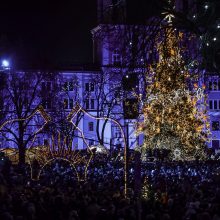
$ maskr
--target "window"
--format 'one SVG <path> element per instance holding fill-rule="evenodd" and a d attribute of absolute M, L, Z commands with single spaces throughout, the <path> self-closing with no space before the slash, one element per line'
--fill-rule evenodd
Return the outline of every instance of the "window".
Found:
<path fill-rule="evenodd" d="M 209 89 L 211 92 L 212 88 L 212 83 L 213 82 L 209 81 Z"/>
<path fill-rule="evenodd" d="M 94 91 L 94 83 L 90 83 L 90 91 Z"/>
<path fill-rule="evenodd" d="M 85 101 L 85 105 L 86 109 L 89 109 L 89 99 L 86 99 Z"/>
<path fill-rule="evenodd" d="M 219 149 L 220 145 L 219 144 L 219 140 L 212 140 L 212 148 L 217 149 Z"/>
<path fill-rule="evenodd" d="M 95 84 L 92 82 L 88 83 L 85 83 L 85 91 L 89 92 L 93 92 L 95 89 Z"/>
<path fill-rule="evenodd" d="M 215 131 L 219 131 L 219 121 L 212 121 L 212 130 Z"/>
<path fill-rule="evenodd" d="M 217 90 L 217 81 L 214 81 L 213 86 L 214 86 L 213 90 Z"/>
<path fill-rule="evenodd" d="M 90 131 L 94 131 L 94 123 L 93 122 L 89 122 L 88 125 L 88 130 Z"/>
<path fill-rule="evenodd" d="M 73 91 L 74 90 L 74 86 L 73 82 L 70 82 L 68 81 L 64 83 L 64 85 L 63 90 L 66 91 Z"/>
<path fill-rule="evenodd" d="M 72 109 L 73 107 L 73 99 L 69 99 L 69 109 Z"/>
<path fill-rule="evenodd" d="M 94 103 L 94 99 L 91 99 L 91 103 L 90 107 L 91 109 L 95 109 Z"/>
<path fill-rule="evenodd" d="M 215 110 L 218 109 L 217 102 L 217 100 L 214 100 L 214 108 Z"/>
<path fill-rule="evenodd" d="M 67 109 L 72 109 L 73 107 L 73 99 L 64 99 L 64 108 Z"/>
<path fill-rule="evenodd" d="M 64 108 L 67 109 L 68 109 L 68 99 L 64 99 Z"/>
<path fill-rule="evenodd" d="M 68 82 L 65 82 L 63 88 L 64 91 L 68 91 Z"/>
<path fill-rule="evenodd" d="M 115 65 L 121 65 L 121 56 L 118 49 L 115 49 L 112 54 L 112 64 Z"/>
<path fill-rule="evenodd" d="M 212 109 L 216 110 L 220 110 L 220 100 L 209 100 L 209 109 L 211 110 Z"/>
<path fill-rule="evenodd" d="M 220 80 L 217 80 L 213 81 L 209 81 L 209 90 L 212 91 L 212 90 L 217 91 L 218 90 L 219 92 L 220 88 Z"/>
<path fill-rule="evenodd" d="M 117 138 L 121 138 L 122 134 L 121 135 L 121 130 L 118 126 L 114 126 L 113 128 L 115 133 L 115 137 Z"/>
<path fill-rule="evenodd" d="M 91 110 L 95 109 L 95 100 L 93 99 L 86 99 L 85 102 L 85 108 L 88 109 L 93 109 Z"/>
<path fill-rule="evenodd" d="M 209 109 L 213 109 L 213 103 L 211 99 L 209 102 Z"/>
<path fill-rule="evenodd" d="M 67 87 L 69 87 L 69 91 L 73 91 L 74 87 L 73 82 L 69 82 L 69 86 Z"/>
<path fill-rule="evenodd" d="M 88 91 L 89 91 L 89 83 L 85 83 L 85 90 Z"/>

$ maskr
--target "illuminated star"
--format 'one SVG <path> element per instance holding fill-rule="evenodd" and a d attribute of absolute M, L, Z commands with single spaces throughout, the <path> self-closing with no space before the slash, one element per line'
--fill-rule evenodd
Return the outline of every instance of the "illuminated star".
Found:
<path fill-rule="evenodd" d="M 165 21 L 166 19 L 168 23 L 172 23 L 172 20 L 175 16 L 174 15 L 170 13 L 171 14 L 167 14 L 164 19 Z M 163 14 L 165 14 L 164 12 Z"/>

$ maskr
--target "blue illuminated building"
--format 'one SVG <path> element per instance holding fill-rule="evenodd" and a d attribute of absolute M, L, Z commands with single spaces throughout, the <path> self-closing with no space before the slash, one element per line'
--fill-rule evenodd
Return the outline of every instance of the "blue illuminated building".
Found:
<path fill-rule="evenodd" d="M 50 72 L 47 72 L 58 77 L 54 78 L 46 78 L 41 81 L 37 89 L 42 96 L 37 95 L 32 104 L 32 109 L 41 104 L 49 115 L 53 116 L 54 107 L 52 99 L 60 100 L 63 105 L 63 121 L 65 121 L 68 114 L 75 106 L 77 102 L 89 113 L 95 117 L 106 117 L 115 119 L 122 125 L 123 131 L 126 137 L 128 137 L 127 143 L 130 149 L 142 144 L 142 140 L 135 135 L 137 118 L 141 117 L 133 91 L 141 93 L 145 90 L 144 83 L 141 78 L 145 71 L 145 64 L 158 58 L 153 48 L 135 54 L 135 48 L 138 44 L 136 40 L 146 36 L 146 31 L 149 31 L 149 27 L 133 25 L 122 25 L 126 6 L 125 1 L 113 1 L 98 0 L 98 20 L 99 24 L 91 31 L 93 43 L 93 66 L 84 66 Z M 109 120 L 107 121 L 103 120 L 97 121 L 83 114 L 81 114 L 78 126 L 83 133 L 87 142 L 91 146 L 101 144 L 109 148 L 120 148 L 123 138 L 122 131 L 119 126 Z M 219 73 L 211 73 L 205 73 L 204 83 L 205 82 L 208 95 L 207 112 L 210 116 L 210 125 L 212 136 L 209 146 L 215 149 L 220 149 L 220 80 Z M 0 140 L 1 147 L 16 147 L 17 144 L 13 141 L 13 134 L 5 134 Z M 72 147 L 83 148 L 87 148 L 79 132 L 75 132 Z M 5 105 L 4 110 L 6 113 L 5 119 L 17 118 L 13 109 L 15 105 Z M 43 145 L 51 142 L 51 137 L 41 134 L 35 139 L 36 145 Z M 35 118 L 35 122 L 31 123 L 24 132 L 34 133 L 39 127 Z M 177 10 L 181 10 L 181 1 L 177 1 L 176 6 Z M 144 36 L 132 34 L 136 31 L 140 31 Z M 28 74 L 39 72 L 31 70 L 26 72 Z M 59 92 L 53 90 L 59 84 Z M 17 127 L 13 127 L 13 132 L 18 132 Z M 24 91 L 28 95 L 23 100 L 30 98 L 27 91 Z M 15 71 L 19 74 L 24 73 L 24 71 Z M 4 60 L 4 64 L 8 69 L 8 64 Z M 4 72 L 10 74 L 10 69 Z M 45 93 L 49 94 L 45 99 Z M 43 95 L 40 91 L 44 91 Z M 6 104 L 8 100 L 4 100 Z M 24 110 L 28 109 L 24 106 Z M 42 117 L 38 114 L 37 117 Z"/>

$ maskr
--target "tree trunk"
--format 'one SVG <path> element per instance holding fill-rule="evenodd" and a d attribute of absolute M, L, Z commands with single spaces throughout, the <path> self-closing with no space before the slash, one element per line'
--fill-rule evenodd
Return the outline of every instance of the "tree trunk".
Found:
<path fill-rule="evenodd" d="M 19 151 L 19 165 L 23 166 L 25 163 L 25 154 L 26 150 L 24 144 L 23 143 L 23 139 L 21 144 L 20 142 L 18 147 Z"/>
<path fill-rule="evenodd" d="M 137 219 L 140 220 L 141 218 L 141 185 L 142 187 L 141 178 L 141 153 L 136 151 L 135 152 L 135 156 L 134 161 L 135 159 L 134 172 L 134 189 L 135 197 L 137 200 Z"/>
<path fill-rule="evenodd" d="M 23 122 L 20 122 L 19 125 L 19 137 L 18 142 L 19 158 L 19 165 L 22 166 L 25 164 L 25 151 L 26 151 L 23 139 L 24 139 L 24 133 Z"/>
<path fill-rule="evenodd" d="M 100 120 L 97 120 L 96 125 L 96 132 L 99 144 L 102 145 L 103 144 L 102 139 L 99 132 L 100 122 Z M 101 115 L 97 115 L 98 117 Z"/>
<path fill-rule="evenodd" d="M 108 121 L 109 120 L 105 120 L 103 125 L 101 135 L 101 140 L 103 146 L 104 144 L 104 133 L 106 125 Z M 107 117 L 108 117 L 108 116 L 107 115 Z"/>

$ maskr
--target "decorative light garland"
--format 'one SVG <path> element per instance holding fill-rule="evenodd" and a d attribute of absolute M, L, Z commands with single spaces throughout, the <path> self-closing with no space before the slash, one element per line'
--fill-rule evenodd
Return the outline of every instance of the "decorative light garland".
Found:
<path fill-rule="evenodd" d="M 83 133 L 79 127 L 74 124 L 72 120 L 77 114 L 80 110 L 79 106 L 77 104 L 71 111 L 67 117 L 67 120 L 81 133 L 83 140 L 86 145 L 90 155 L 88 161 L 86 161 L 85 156 L 81 156 L 79 150 L 76 154 L 76 150 L 71 148 L 73 147 L 69 144 L 67 144 L 66 141 L 67 137 L 64 137 L 63 144 L 61 142 L 60 132 L 58 132 L 58 139 L 57 148 L 55 145 L 54 136 L 52 136 L 52 144 L 46 147 L 45 151 L 41 152 L 38 156 L 38 157 L 37 161 L 41 163 L 40 168 L 40 170 L 37 176 L 37 181 L 40 177 L 41 173 L 43 169 L 48 163 L 57 159 L 64 159 L 69 162 L 76 172 L 77 177 L 78 181 L 86 181 L 87 175 L 87 170 L 93 156 L 93 154 L 89 146 L 86 141 Z M 83 177 L 80 177 L 80 176 L 76 167 L 78 165 L 82 163 L 86 164 L 85 165 L 85 169 Z M 31 166 L 31 178 L 33 178 L 33 171 L 31 158 L 29 156 L 29 162 Z M 32 144 L 28 150 L 32 152 L 34 147 L 33 145 L 36 138 L 36 134 L 33 140 Z M 41 128 L 41 130 L 43 129 L 45 125 Z"/>
<path fill-rule="evenodd" d="M 34 144 L 38 134 L 43 130 L 47 123 L 51 121 L 51 119 L 44 109 L 43 106 L 39 106 L 31 115 L 25 118 L 8 120 L 0 126 L 0 130 L 7 124 L 15 122 L 28 120 L 32 118 L 35 114 L 40 113 L 45 121 L 43 125 L 34 133 L 33 139 L 30 145 L 27 149 L 26 155 L 27 155 L 30 166 L 31 172 L 31 177 L 33 180 L 33 168 L 32 166 L 33 158 L 31 158 L 30 155 L 35 155 L 34 159 L 36 159 L 40 165 L 40 169 L 37 175 L 37 179 L 39 179 L 43 169 L 49 163 L 57 159 L 62 159 L 70 163 L 76 172 L 77 177 L 78 181 L 86 180 L 88 167 L 93 157 L 93 153 L 88 144 L 86 140 L 82 130 L 73 122 L 73 120 L 77 114 L 81 111 L 88 116 L 93 119 L 98 120 L 108 120 L 117 124 L 120 129 L 122 136 L 124 144 L 124 193 L 126 198 L 127 196 L 127 149 L 125 135 L 121 124 L 117 121 L 111 118 L 107 117 L 96 117 L 92 115 L 86 111 L 77 103 L 75 107 L 71 111 L 66 118 L 68 122 L 70 122 L 74 127 L 76 129 L 80 132 L 82 138 L 87 148 L 90 156 L 87 162 L 86 158 L 81 156 L 79 150 L 76 154 L 76 150 L 73 150 L 71 145 L 66 143 L 67 137 L 64 137 L 63 144 L 61 142 L 60 133 L 58 133 L 58 141 L 57 148 L 55 145 L 54 136 L 52 136 L 52 144 L 49 146 L 38 146 L 39 150 L 36 152 L 37 148 Z M 80 176 L 77 170 L 76 166 L 82 163 L 82 161 L 85 165 L 84 178 L 80 178 Z"/>
<path fill-rule="evenodd" d="M 83 133 L 80 129 L 81 128 L 76 127 L 76 126 L 72 121 L 73 118 L 70 117 L 73 115 L 73 117 L 80 111 L 81 111 L 88 116 L 93 119 L 98 120 L 108 120 L 113 122 L 118 125 L 119 128 L 121 132 L 123 141 L 124 143 L 124 193 L 126 198 L 127 196 L 127 150 L 125 134 L 123 129 L 120 123 L 117 121 L 111 118 L 107 117 L 96 117 L 92 115 L 86 111 L 77 103 L 75 109 L 74 107 L 67 118 L 75 127 L 79 129 L 79 131 L 83 134 Z M 90 148 L 86 142 L 83 135 L 83 137 L 83 138 L 89 150 L 90 150 Z"/>
<path fill-rule="evenodd" d="M 145 135 L 148 149 L 156 147 L 169 149 L 173 151 L 178 148 L 182 157 L 186 159 L 197 156 L 204 157 L 205 155 L 202 146 L 204 146 L 210 134 L 210 128 L 208 115 L 206 113 L 206 96 L 204 93 L 205 85 L 198 84 L 199 78 L 198 72 L 187 69 L 185 64 L 181 55 L 182 51 L 180 45 L 183 36 L 176 31 L 169 27 L 158 39 L 158 51 L 160 58 L 157 64 L 149 68 L 150 72 L 146 77 L 146 81 L 150 82 L 146 89 L 146 97 L 141 96 L 143 105 L 144 122 L 138 124 L 138 133 L 144 133 Z"/>

